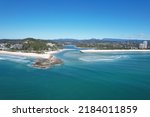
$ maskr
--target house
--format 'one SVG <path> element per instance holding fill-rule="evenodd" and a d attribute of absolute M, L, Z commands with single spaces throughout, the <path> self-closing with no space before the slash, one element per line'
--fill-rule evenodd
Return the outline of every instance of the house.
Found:
<path fill-rule="evenodd" d="M 6 48 L 7 43 L 0 43 L 0 50 L 8 50 L 7 46 Z"/>
<path fill-rule="evenodd" d="M 22 49 L 23 45 L 21 44 L 14 44 L 9 47 L 12 49 L 20 49 L 18 50 Z"/>

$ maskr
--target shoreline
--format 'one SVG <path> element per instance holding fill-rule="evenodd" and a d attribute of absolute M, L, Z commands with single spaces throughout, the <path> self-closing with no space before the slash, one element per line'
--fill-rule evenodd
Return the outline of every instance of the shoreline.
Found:
<path fill-rule="evenodd" d="M 20 56 L 27 57 L 40 58 L 47 59 L 51 57 L 53 53 L 54 54 L 61 52 L 61 50 L 57 50 L 59 51 L 55 51 L 45 52 L 44 54 L 30 53 L 21 52 L 17 51 L 19 52 L 4 51 L 0 51 L 0 56 L 1 54 L 5 55 L 9 55 Z"/>
<path fill-rule="evenodd" d="M 60 49 L 58 50 L 46 52 L 44 53 L 47 54 L 56 54 L 61 52 L 65 50 L 64 49 Z"/>
<path fill-rule="evenodd" d="M 108 52 L 150 52 L 150 50 L 80 50 L 80 52 L 87 53 L 95 53 Z"/>

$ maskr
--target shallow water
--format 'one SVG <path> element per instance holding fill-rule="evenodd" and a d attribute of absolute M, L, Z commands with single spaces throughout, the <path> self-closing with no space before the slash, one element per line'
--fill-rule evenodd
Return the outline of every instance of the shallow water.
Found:
<path fill-rule="evenodd" d="M 63 60 L 65 64 L 55 66 L 49 69 L 36 69 L 31 67 L 32 62 L 33 64 L 33 59 L 24 57 L 20 57 L 4 55 L 0 55 L 0 99 L 150 99 L 150 53 L 139 52 L 109 53 L 81 53 L 79 48 L 77 48 L 74 46 L 65 46 L 66 50 L 62 52 L 55 55 Z"/>

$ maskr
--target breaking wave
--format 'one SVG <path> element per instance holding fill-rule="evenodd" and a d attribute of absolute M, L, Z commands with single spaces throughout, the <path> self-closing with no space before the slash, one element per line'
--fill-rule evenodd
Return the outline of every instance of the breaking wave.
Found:
<path fill-rule="evenodd" d="M 6 60 L 4 58 L 0 58 L 0 60 Z"/>
<path fill-rule="evenodd" d="M 118 55 L 114 56 L 84 56 L 79 58 L 79 60 L 87 62 L 93 62 L 106 61 L 107 62 L 108 60 L 108 62 L 111 61 L 112 61 L 116 60 L 121 59 L 129 57 L 125 55 Z"/>
<path fill-rule="evenodd" d="M 0 58 L 0 60 L 7 61 L 15 62 L 20 63 L 28 63 L 32 61 L 30 60 L 26 57 L 15 56 L 9 55 L 1 55 Z"/>

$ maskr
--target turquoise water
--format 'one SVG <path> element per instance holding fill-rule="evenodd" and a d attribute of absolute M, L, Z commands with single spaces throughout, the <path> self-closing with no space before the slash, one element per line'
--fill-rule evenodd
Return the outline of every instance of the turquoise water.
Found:
<path fill-rule="evenodd" d="M 150 53 L 138 52 L 132 53 L 134 52 L 114 53 L 80 53 L 80 49 L 73 46 L 65 46 L 66 50 L 62 52 L 55 55 L 60 58 L 64 61 L 64 65 L 58 65 L 52 68 L 48 69 L 36 69 L 31 67 L 33 60 L 29 58 L 4 55 L 0 55 L 0 99 L 44 99 L 48 100 L 63 99 L 76 99 L 74 100 L 83 99 L 95 99 L 93 100 L 105 99 L 150 99 Z"/>

